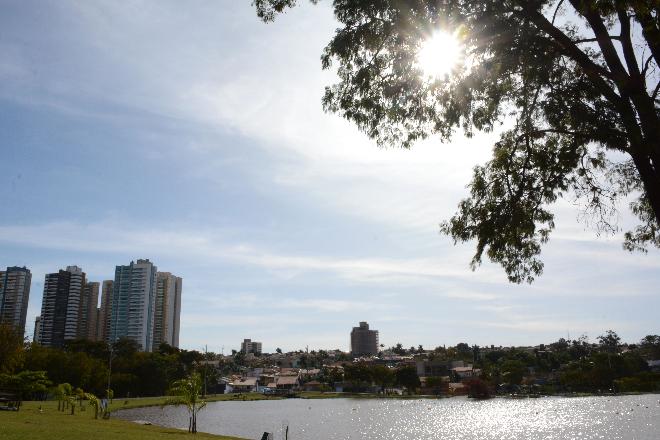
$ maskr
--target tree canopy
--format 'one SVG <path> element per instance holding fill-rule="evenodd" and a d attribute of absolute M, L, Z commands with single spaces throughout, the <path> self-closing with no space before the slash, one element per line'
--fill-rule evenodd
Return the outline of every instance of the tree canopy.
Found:
<path fill-rule="evenodd" d="M 499 131 L 491 161 L 475 167 L 467 198 L 461 201 L 456 214 L 440 226 L 456 242 L 476 240 L 473 268 L 480 264 L 484 255 L 503 266 L 511 282 L 529 282 L 542 273 L 541 245 L 546 242 L 555 226 L 551 205 L 562 197 L 580 205 L 583 220 L 600 232 L 618 232 L 617 215 L 619 203 L 627 201 L 640 224 L 625 234 L 624 249 L 645 251 L 649 245 L 660 247 L 660 23 L 660 1 L 650 0 L 334 0 L 333 7 L 340 26 L 320 57 L 325 70 L 335 64 L 339 82 L 326 88 L 323 100 L 324 109 L 344 116 L 381 145 L 412 146 L 414 142 L 434 134 L 447 142 L 458 128 L 470 137 L 478 131 Z M 440 29 L 458 38 L 465 58 L 447 76 L 433 77 L 424 74 L 416 58 L 424 41 Z M 258 16 L 266 22 L 295 4 L 296 0 L 253 0 Z"/>

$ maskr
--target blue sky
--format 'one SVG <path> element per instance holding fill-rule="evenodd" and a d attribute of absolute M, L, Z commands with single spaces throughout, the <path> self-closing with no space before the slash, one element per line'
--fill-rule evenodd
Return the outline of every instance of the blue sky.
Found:
<path fill-rule="evenodd" d="M 464 139 L 459 134 L 447 145 L 431 138 L 409 151 L 379 148 L 347 122 L 321 111 L 323 86 L 334 81 L 334 74 L 320 70 L 320 53 L 336 26 L 329 5 L 299 7 L 268 26 L 259 22 L 248 1 L 170 1 L 2 1 L 0 19 L 0 259 L 0 266 L 27 265 L 33 272 L 28 331 L 40 309 L 44 274 L 76 263 L 95 281 L 112 278 L 115 265 L 148 257 L 161 269 L 184 277 L 181 346 L 227 352 L 245 338 L 262 341 L 265 349 L 348 348 L 350 328 L 364 319 L 380 332 L 381 343 L 432 346 L 462 342 L 485 344 L 533 344 L 585 333 L 593 339 L 612 327 L 628 342 L 659 332 L 660 253 L 628 254 L 621 249 L 621 236 L 600 237 L 576 220 L 580 213 L 567 201 L 556 205 L 557 229 L 543 252 L 546 273 L 533 285 L 510 285 L 499 267 L 486 263 L 474 273 L 468 268 L 473 244 L 456 246 L 438 232 L 438 223 L 450 216 L 465 193 L 473 165 L 488 161 L 493 134 Z M 619 220 L 624 229 L 632 223 L 624 211 Z"/>

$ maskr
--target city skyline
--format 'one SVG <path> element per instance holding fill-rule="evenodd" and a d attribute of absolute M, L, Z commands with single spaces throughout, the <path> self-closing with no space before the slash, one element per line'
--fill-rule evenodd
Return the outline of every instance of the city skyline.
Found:
<path fill-rule="evenodd" d="M 479 134 L 470 140 L 459 136 L 444 146 L 436 138 L 421 142 L 411 150 L 380 149 L 349 123 L 321 111 L 322 86 L 334 82 L 334 71 L 321 72 L 318 57 L 336 27 L 329 5 L 301 5 L 267 26 L 259 22 L 249 2 L 199 2 L 182 17 L 175 2 L 155 5 L 25 1 L 9 5 L 0 20 L 3 29 L 0 97 L 2 153 L 0 164 L 0 266 L 27 266 L 33 273 L 26 329 L 28 335 L 39 312 L 44 275 L 67 265 L 81 265 L 91 281 L 113 280 L 115 264 L 147 257 L 187 280 L 181 315 L 181 347 L 200 350 L 206 343 L 213 351 L 236 346 L 247 334 L 264 344 L 264 351 L 310 347 L 350 349 L 345 330 L 364 320 L 379 328 L 384 345 L 479 344 L 523 345 L 587 333 L 592 340 L 611 328 L 629 342 L 660 331 L 655 311 L 660 309 L 660 253 L 654 248 L 647 255 L 627 253 L 621 249 L 622 233 L 634 224 L 622 205 L 617 236 L 600 236 L 576 220 L 582 213 L 567 201 L 555 206 L 557 228 L 543 250 L 544 274 L 532 285 L 509 285 L 501 268 L 486 262 L 473 273 L 469 266 L 475 243 L 456 246 L 439 232 L 438 223 L 450 217 L 464 196 L 473 167 L 489 159 L 495 135 Z"/>

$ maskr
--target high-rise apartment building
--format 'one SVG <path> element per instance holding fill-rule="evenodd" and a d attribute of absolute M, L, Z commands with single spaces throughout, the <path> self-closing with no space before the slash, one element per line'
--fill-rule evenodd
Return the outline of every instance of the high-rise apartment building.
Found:
<path fill-rule="evenodd" d="M 38 344 L 40 343 L 41 327 L 41 318 L 42 317 L 38 316 L 35 318 L 34 329 L 33 342 Z"/>
<path fill-rule="evenodd" d="M 24 334 L 31 282 L 31 274 L 30 270 L 24 267 L 7 267 L 6 271 L 0 271 L 0 323 L 7 323 L 13 326 L 21 336 Z"/>
<path fill-rule="evenodd" d="M 153 334 L 156 290 L 156 276 L 157 268 L 147 259 L 140 259 L 125 266 L 116 266 L 112 298 L 112 305 L 110 317 L 110 335 L 109 342 L 114 342 L 123 337 L 131 339 L 138 343 L 143 351 L 151 351 Z"/>
<path fill-rule="evenodd" d="M 179 343 L 180 310 L 181 304 L 182 279 L 173 275 L 168 272 L 157 272 L 156 294 L 155 299 L 155 309 L 153 333 L 153 350 L 157 350 L 160 343 L 166 343 L 174 347 L 178 347 Z"/>
<path fill-rule="evenodd" d="M 257 354 L 261 354 L 262 352 L 262 343 L 260 342 L 253 341 L 250 339 L 244 339 L 244 340 L 241 344 L 241 352 L 245 353 L 246 354 L 250 353 Z"/>
<path fill-rule="evenodd" d="M 97 340 L 108 342 L 110 337 L 110 331 L 112 304 L 112 298 L 114 286 L 114 280 L 104 280 L 102 284 L 101 299 L 101 304 L 98 310 L 97 331 Z"/>
<path fill-rule="evenodd" d="M 370 330 L 367 322 L 360 322 L 358 327 L 353 327 L 351 334 L 351 352 L 353 356 L 372 356 L 378 354 L 379 334 L 377 330 Z"/>
<path fill-rule="evenodd" d="M 46 274 L 45 278 L 41 314 L 41 331 L 39 339 L 41 345 L 55 347 L 62 347 L 66 341 L 75 339 L 79 337 L 78 333 L 81 310 L 81 300 L 84 294 L 84 289 L 86 282 L 86 276 L 82 269 L 76 266 L 68 266 L 66 270 L 61 270 L 57 273 Z"/>
<path fill-rule="evenodd" d="M 93 341 L 97 340 L 97 310 L 99 291 L 99 282 L 89 282 L 84 285 L 83 293 L 81 297 L 78 328 L 78 338 L 85 339 Z"/>

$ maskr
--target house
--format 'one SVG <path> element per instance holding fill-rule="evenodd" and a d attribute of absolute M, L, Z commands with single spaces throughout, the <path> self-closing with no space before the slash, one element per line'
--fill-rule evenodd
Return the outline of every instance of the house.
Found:
<path fill-rule="evenodd" d="M 439 359 L 425 360 L 420 359 L 416 361 L 416 368 L 418 376 L 422 377 L 426 377 L 430 376 L 437 377 L 447 376 L 449 372 L 447 361 Z"/>
<path fill-rule="evenodd" d="M 472 365 L 464 367 L 456 367 L 451 369 L 451 372 L 454 379 L 462 380 L 471 378 L 476 377 L 481 373 L 481 369 L 473 369 Z"/>
<path fill-rule="evenodd" d="M 232 388 L 232 392 L 236 393 L 241 392 L 256 392 L 258 385 L 258 379 L 255 377 L 249 377 L 245 378 L 240 378 L 234 381 L 230 384 Z"/>
<path fill-rule="evenodd" d="M 321 372 L 321 370 L 317 368 L 313 368 L 315 369 L 301 369 L 299 372 L 300 377 L 304 380 L 306 379 L 315 378 L 319 376 Z"/>
<path fill-rule="evenodd" d="M 295 390 L 299 388 L 299 380 L 298 376 L 278 376 L 276 379 L 276 388 L 278 393 L 283 392 L 290 392 Z"/>

